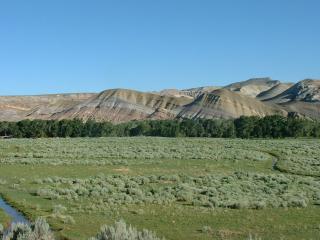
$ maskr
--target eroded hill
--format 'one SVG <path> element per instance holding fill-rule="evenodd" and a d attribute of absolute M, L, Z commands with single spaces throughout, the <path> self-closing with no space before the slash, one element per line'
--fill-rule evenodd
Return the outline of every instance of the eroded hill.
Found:
<path fill-rule="evenodd" d="M 103 91 L 99 93 L 59 94 L 35 96 L 6 96 L 0 97 L 0 121 L 17 121 L 25 119 L 72 119 L 77 118 L 85 120 L 92 119 L 99 121 L 110 121 L 115 123 L 133 120 L 153 119 L 198 118 L 236 118 L 242 115 L 248 116 L 285 115 L 294 113 L 304 117 L 320 118 L 320 80 L 306 79 L 295 84 L 282 82 L 268 78 L 257 78 L 235 83 L 223 87 L 216 87 L 210 86 L 179 90 L 175 89 L 168 89 L 157 92 L 142 92 L 126 89 L 112 89 Z"/>

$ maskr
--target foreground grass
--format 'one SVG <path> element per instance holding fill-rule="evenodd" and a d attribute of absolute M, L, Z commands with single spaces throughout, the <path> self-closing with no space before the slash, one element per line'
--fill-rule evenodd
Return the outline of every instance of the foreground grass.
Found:
<path fill-rule="evenodd" d="M 2 224 L 4 226 L 8 225 L 9 221 L 10 223 L 10 218 L 5 212 L 0 209 L 0 224 Z"/>
<path fill-rule="evenodd" d="M 245 239 L 249 234 L 266 239 L 316 239 L 320 234 L 320 209 L 317 198 L 320 193 L 315 190 L 310 191 L 305 187 L 297 188 L 298 184 L 305 184 L 310 187 L 319 183 L 318 177 L 306 177 L 302 175 L 312 175 L 317 169 L 320 160 L 316 161 L 320 153 L 320 140 L 297 140 L 293 139 L 279 140 L 174 139 L 158 138 L 100 138 L 98 139 L 60 139 L 16 140 L 0 141 L 1 156 L 0 179 L 0 193 L 13 205 L 23 212 L 31 219 L 41 216 L 46 217 L 53 228 L 59 235 L 72 240 L 86 239 L 96 233 L 102 224 L 111 224 L 116 220 L 122 219 L 140 229 L 147 228 L 168 239 Z M 121 203 L 117 200 L 109 206 L 106 202 L 109 199 L 100 193 L 96 197 L 92 194 L 75 196 L 62 194 L 54 197 L 36 194 L 39 189 L 63 190 L 68 189 L 81 180 L 90 182 L 98 176 L 109 176 L 116 175 L 132 177 L 169 176 L 180 175 L 197 179 L 202 176 L 217 176 L 230 178 L 236 172 L 255 174 L 273 178 L 294 178 L 293 182 L 289 184 L 289 192 L 272 193 L 284 199 L 288 194 L 298 200 L 307 201 L 298 207 L 264 206 L 260 209 L 248 209 L 247 205 L 238 209 L 233 209 L 216 206 L 204 206 L 200 204 L 192 204 L 192 200 L 171 201 L 156 203 L 149 202 L 135 203 Z M 146 191 L 151 188 L 167 193 L 163 188 L 181 183 L 165 179 L 160 181 L 142 186 L 141 190 Z M 273 170 L 273 165 L 276 161 L 284 169 L 289 168 L 291 173 L 283 173 Z M 234 192 L 226 188 L 225 197 L 233 199 Z M 249 186 L 247 191 L 258 200 L 263 200 L 259 194 L 255 195 Z M 72 179 L 70 183 L 55 181 L 60 178 Z M 137 193 L 128 193 L 134 200 Z M 268 186 L 272 189 L 278 190 L 278 186 Z M 57 212 L 57 205 L 64 206 Z M 195 186 L 205 186 L 209 183 L 203 183 Z M 300 169 L 301 161 L 305 163 Z M 123 196 L 121 192 L 114 193 Z M 192 187 L 191 183 L 185 187 Z M 88 188 L 89 192 L 95 190 Z M 248 186 L 253 185 L 248 181 Z M 245 181 L 243 186 L 247 186 Z"/>

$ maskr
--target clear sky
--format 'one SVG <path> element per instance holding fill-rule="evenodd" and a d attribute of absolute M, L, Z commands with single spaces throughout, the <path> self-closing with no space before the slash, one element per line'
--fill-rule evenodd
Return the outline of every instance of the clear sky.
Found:
<path fill-rule="evenodd" d="M 0 0 L 0 95 L 31 94 L 67 92 L 96 92 L 110 88 L 130 88 L 140 90 L 158 90 L 164 88 L 183 88 L 208 85 L 224 85 L 231 82 L 244 80 L 253 77 L 269 76 L 275 79 L 294 82 L 306 78 L 320 78 L 320 0 L 315 0 Z"/>

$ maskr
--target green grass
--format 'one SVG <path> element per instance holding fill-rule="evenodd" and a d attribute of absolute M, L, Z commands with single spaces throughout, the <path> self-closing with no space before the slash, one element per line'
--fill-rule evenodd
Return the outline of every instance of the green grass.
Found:
<path fill-rule="evenodd" d="M 71 139 L 20 139 L 0 140 L 0 193 L 14 206 L 25 213 L 31 220 L 41 215 L 47 218 L 51 226 L 59 235 L 72 240 L 82 240 L 94 235 L 103 224 L 111 224 L 117 220 L 122 219 L 140 229 L 147 228 L 168 239 L 246 239 L 250 234 L 265 239 L 316 239 L 320 234 L 320 181 L 317 175 L 320 162 L 320 140 L 305 139 L 261 140 L 179 138 L 175 139 L 138 137 L 140 138 L 93 138 Z M 55 214 L 57 205 L 62 205 L 67 209 Z M 0 222 L 4 218 L 0 212 Z"/>
<path fill-rule="evenodd" d="M 2 224 L 4 226 L 8 225 L 9 221 L 10 223 L 10 218 L 4 211 L 0 209 L 0 224 Z"/>

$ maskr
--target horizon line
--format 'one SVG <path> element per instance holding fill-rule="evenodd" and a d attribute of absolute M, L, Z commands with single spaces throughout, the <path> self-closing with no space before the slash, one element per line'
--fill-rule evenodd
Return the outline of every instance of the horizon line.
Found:
<path fill-rule="evenodd" d="M 19 97 L 46 96 L 62 95 L 83 94 L 98 94 L 105 91 L 110 90 L 121 90 L 119 89 L 125 90 L 129 90 L 146 93 L 159 93 L 160 91 L 167 90 L 187 90 L 196 88 L 209 87 L 213 87 L 222 88 L 227 86 L 231 84 L 245 82 L 251 80 L 258 80 L 269 79 L 272 81 L 280 81 L 281 83 L 288 84 L 290 83 L 295 84 L 299 82 L 307 80 L 311 80 L 320 81 L 320 79 L 314 78 L 305 78 L 301 80 L 295 81 L 297 82 L 291 81 L 282 81 L 277 79 L 273 79 L 270 77 L 255 77 L 244 80 L 233 82 L 231 82 L 225 85 L 213 85 L 197 86 L 182 88 L 163 88 L 156 90 L 143 90 L 123 87 L 107 88 L 100 91 L 90 91 L 84 92 L 86 91 L 70 92 L 49 92 L 25 94 L 7 94 L 9 95 L 4 94 L 4 95 L 0 94 L 0 97 Z"/>

